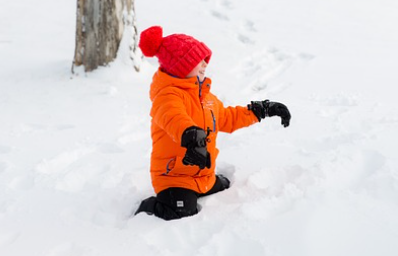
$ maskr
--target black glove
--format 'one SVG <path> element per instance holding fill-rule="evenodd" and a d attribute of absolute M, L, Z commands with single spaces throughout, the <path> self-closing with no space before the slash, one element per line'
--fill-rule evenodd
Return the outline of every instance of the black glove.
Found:
<path fill-rule="evenodd" d="M 206 140 L 207 136 L 205 131 L 198 127 L 193 126 L 188 128 L 183 132 L 182 137 L 181 146 L 187 148 L 187 150 L 183 159 L 183 165 L 197 165 L 200 169 L 204 169 L 205 167 L 210 168 L 211 166 L 211 161 L 210 154 L 207 150 L 206 144 Z"/>
<path fill-rule="evenodd" d="M 290 113 L 288 109 L 284 104 L 276 102 L 272 102 L 268 100 L 263 100 L 265 101 L 251 101 L 251 104 L 248 105 L 248 109 L 253 111 L 257 118 L 258 118 L 259 122 L 266 117 L 278 116 L 281 117 L 281 124 L 285 127 L 289 126 L 290 121 L 291 117 Z"/>

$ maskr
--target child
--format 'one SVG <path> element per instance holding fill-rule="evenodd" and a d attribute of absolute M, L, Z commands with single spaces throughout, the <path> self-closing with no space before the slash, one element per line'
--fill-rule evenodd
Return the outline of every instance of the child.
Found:
<path fill-rule="evenodd" d="M 193 215 L 198 213 L 197 201 L 199 197 L 209 195 L 229 188 L 230 182 L 225 176 L 215 174 L 215 168 L 218 151 L 216 147 L 216 140 L 218 131 L 231 133 L 236 130 L 259 122 L 266 117 L 277 115 L 281 117 L 283 126 L 288 127 L 291 116 L 286 106 L 280 103 L 267 101 L 252 101 L 248 106 L 224 107 L 222 102 L 210 92 L 211 80 L 205 77 L 205 70 L 211 58 L 212 52 L 206 45 L 190 36 L 182 34 L 174 34 L 164 37 L 162 27 L 154 26 L 147 29 L 141 33 L 139 45 L 144 55 L 148 57 L 157 56 L 160 66 L 154 75 L 150 90 L 150 98 L 152 102 L 152 108 L 150 114 L 152 118 L 151 130 L 152 144 L 151 164 L 150 169 L 152 184 L 157 196 L 143 200 L 135 214 L 145 212 L 167 220 L 171 220 Z"/>

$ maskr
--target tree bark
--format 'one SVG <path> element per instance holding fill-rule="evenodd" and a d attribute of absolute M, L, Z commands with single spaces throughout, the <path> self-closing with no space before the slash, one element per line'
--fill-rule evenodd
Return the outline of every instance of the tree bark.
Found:
<path fill-rule="evenodd" d="M 116 57 L 120 42 L 122 38 L 124 29 L 124 18 L 123 9 L 127 6 L 129 14 L 135 0 L 77 0 L 76 40 L 74 59 L 72 69 L 74 73 L 74 67 L 83 65 L 86 73 L 95 69 L 99 66 L 103 66 L 114 60 Z"/>
<path fill-rule="evenodd" d="M 127 18 L 127 25 L 129 26 L 130 34 L 131 38 L 130 39 L 129 50 L 130 48 L 130 58 L 133 62 L 134 67 L 137 72 L 139 72 L 143 56 L 141 52 L 138 47 L 138 32 L 136 19 L 135 0 L 127 0 L 126 4 L 127 4 L 128 15 Z"/>

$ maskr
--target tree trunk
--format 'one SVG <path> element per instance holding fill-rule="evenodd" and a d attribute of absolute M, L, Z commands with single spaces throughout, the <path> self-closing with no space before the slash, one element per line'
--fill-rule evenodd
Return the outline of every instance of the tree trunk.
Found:
<path fill-rule="evenodd" d="M 134 67 L 137 72 L 141 71 L 140 70 L 141 62 L 143 58 L 142 52 L 139 50 L 138 45 L 138 31 L 136 21 L 136 16 L 135 5 L 134 0 L 126 0 L 128 1 L 127 6 L 128 4 L 129 16 L 128 14 L 127 24 L 129 25 L 131 32 L 130 49 L 130 57 L 134 64 Z"/>
<path fill-rule="evenodd" d="M 83 65 L 86 73 L 95 69 L 99 66 L 103 66 L 114 60 L 116 57 L 120 42 L 123 36 L 124 26 L 123 11 L 126 5 L 130 14 L 133 3 L 134 0 L 77 0 L 76 40 L 75 54 L 72 68 L 72 72 L 74 72 L 74 67 Z"/>

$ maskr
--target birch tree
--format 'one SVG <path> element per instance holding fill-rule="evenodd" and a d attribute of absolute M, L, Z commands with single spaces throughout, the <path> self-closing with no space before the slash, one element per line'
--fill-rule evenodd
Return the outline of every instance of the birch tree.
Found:
<path fill-rule="evenodd" d="M 139 71 L 139 61 L 134 58 L 140 58 L 138 53 L 137 42 L 137 32 L 135 18 L 134 0 L 77 0 L 76 36 L 75 53 L 72 68 L 73 73 L 75 67 L 83 65 L 85 72 L 89 72 L 100 66 L 106 65 L 115 59 L 117 54 L 124 30 L 126 25 L 130 27 L 131 32 L 130 55 L 134 62 L 135 69 Z"/>

